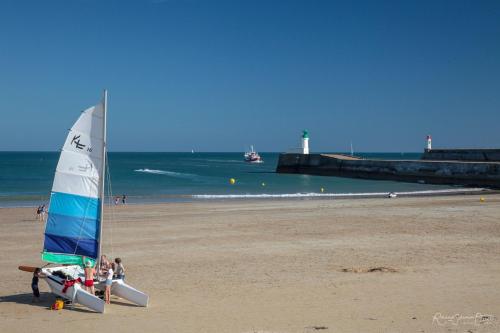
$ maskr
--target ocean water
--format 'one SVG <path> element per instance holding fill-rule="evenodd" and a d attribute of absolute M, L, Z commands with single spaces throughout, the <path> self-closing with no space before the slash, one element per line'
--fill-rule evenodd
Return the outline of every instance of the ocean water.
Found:
<path fill-rule="evenodd" d="M 261 153 L 264 163 L 260 164 L 248 164 L 243 161 L 243 153 L 116 153 L 108 153 L 110 177 L 110 187 L 112 195 L 127 194 L 129 203 L 225 199 L 300 197 L 305 198 L 323 196 L 327 197 L 371 195 L 390 192 L 434 191 L 447 191 L 456 187 L 386 181 L 378 181 L 331 177 L 285 174 L 275 173 L 279 153 Z M 0 152 L 0 206 L 32 206 L 47 202 L 52 185 L 54 173 L 59 156 L 59 152 Z M 385 159 L 419 159 L 421 154 L 415 153 L 388 154 L 384 153 L 360 154 L 357 156 Z M 235 185 L 229 184 L 230 177 L 236 180 Z"/>

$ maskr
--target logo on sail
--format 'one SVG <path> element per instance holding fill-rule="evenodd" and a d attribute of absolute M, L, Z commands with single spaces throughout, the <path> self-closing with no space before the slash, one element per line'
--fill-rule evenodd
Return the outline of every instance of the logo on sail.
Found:
<path fill-rule="evenodd" d="M 72 144 L 74 143 L 76 148 L 82 150 L 83 150 L 83 149 L 86 145 L 80 143 L 80 135 L 75 135 L 72 140 L 71 143 Z"/>

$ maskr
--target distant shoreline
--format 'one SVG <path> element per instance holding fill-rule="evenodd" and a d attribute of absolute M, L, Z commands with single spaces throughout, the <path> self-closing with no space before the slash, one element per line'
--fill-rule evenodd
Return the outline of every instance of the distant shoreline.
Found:
<path fill-rule="evenodd" d="M 305 193 L 271 194 L 208 194 L 186 195 L 142 196 L 127 196 L 127 205 L 150 205 L 201 202 L 234 202 L 257 201 L 289 201 L 312 200 L 331 200 L 335 199 L 339 200 L 356 199 L 372 199 L 388 198 L 389 193 L 395 193 L 397 197 L 433 197 L 471 195 L 486 195 L 499 194 L 500 190 L 494 190 L 482 188 L 462 188 L 458 189 L 431 190 L 417 191 L 381 192 L 351 193 Z M 0 209 L 5 208 L 32 208 L 44 203 L 48 205 L 49 197 L 39 200 L 10 200 L 6 197 L 0 199 Z M 114 206 L 113 201 L 106 197 L 105 206 Z"/>

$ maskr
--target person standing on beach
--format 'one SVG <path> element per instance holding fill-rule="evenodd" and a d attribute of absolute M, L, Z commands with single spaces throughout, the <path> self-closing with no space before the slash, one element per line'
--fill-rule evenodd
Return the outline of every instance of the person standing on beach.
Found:
<path fill-rule="evenodd" d="M 41 207 L 41 221 L 44 222 L 45 220 L 45 218 L 46 208 L 44 203 Z"/>
<path fill-rule="evenodd" d="M 125 270 L 123 266 L 121 258 L 115 258 L 115 275 L 117 279 L 125 280 Z"/>
<path fill-rule="evenodd" d="M 92 265 L 91 261 L 90 260 L 86 260 L 85 262 L 85 266 L 84 270 L 85 274 L 85 280 L 84 285 L 86 290 L 93 295 L 95 295 L 94 283 L 95 269 Z"/>
<path fill-rule="evenodd" d="M 41 219 L 41 206 L 38 206 L 36 212 L 36 218 L 39 222 Z"/>
<path fill-rule="evenodd" d="M 122 199 L 122 204 L 125 205 L 126 203 L 126 196 L 127 195 L 123 194 Z"/>
<path fill-rule="evenodd" d="M 100 273 L 99 273 L 101 276 L 105 274 L 106 274 L 107 270 L 109 266 L 109 261 L 106 255 L 102 254 L 100 260 Z"/>
<path fill-rule="evenodd" d="M 114 205 L 118 205 L 120 200 L 120 197 L 116 196 L 118 197 L 115 197 L 114 203 L 116 204 Z"/>
<path fill-rule="evenodd" d="M 42 272 L 41 268 L 39 268 L 37 267 L 34 272 L 33 274 L 31 286 L 33 293 L 33 297 L 32 302 L 36 302 L 36 303 L 40 301 L 40 294 L 38 285 L 39 279 L 39 278 L 43 278 L 47 276 L 43 273 Z"/>
<path fill-rule="evenodd" d="M 110 263 L 108 266 L 107 275 L 105 283 L 105 300 L 106 304 L 110 304 L 110 299 L 112 282 L 114 271 L 113 273 L 113 268 L 114 264 Z"/>

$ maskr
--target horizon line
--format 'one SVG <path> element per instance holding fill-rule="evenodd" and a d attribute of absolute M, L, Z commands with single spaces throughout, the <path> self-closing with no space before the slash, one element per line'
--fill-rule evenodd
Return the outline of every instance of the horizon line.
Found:
<path fill-rule="evenodd" d="M 106 151 L 109 153 L 186 153 L 190 154 L 205 153 L 245 153 L 242 151 L 196 151 L 193 153 L 190 151 L 133 151 L 118 150 L 114 151 Z M 0 153 L 57 153 L 61 152 L 61 150 L 0 150 Z M 424 153 L 419 151 L 360 151 L 353 154 L 374 153 L 413 153 Z M 350 155 L 350 151 L 335 151 L 320 151 L 310 152 L 310 154 L 340 153 L 346 153 Z M 287 153 L 286 151 L 282 152 L 278 151 L 259 151 L 259 153 L 272 153 L 283 154 Z M 435 148 L 438 149 L 457 149 L 455 148 Z M 469 149 L 467 148 L 460 148 L 463 149 Z"/>

